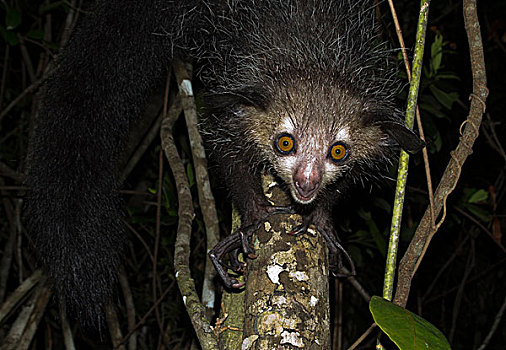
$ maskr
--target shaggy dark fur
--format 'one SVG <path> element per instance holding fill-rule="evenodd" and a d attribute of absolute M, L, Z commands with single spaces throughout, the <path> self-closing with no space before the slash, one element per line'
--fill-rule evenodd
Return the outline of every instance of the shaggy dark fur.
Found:
<path fill-rule="evenodd" d="M 420 146 L 418 139 L 402 126 L 391 99 L 397 86 L 393 72 L 386 63 L 388 52 L 377 42 L 373 8 L 369 1 L 289 0 L 170 1 L 108 0 L 99 3 L 94 13 L 85 19 L 62 52 L 43 88 L 44 97 L 31 144 L 28 160 L 27 183 L 30 187 L 27 216 L 32 238 L 44 269 L 54 281 L 55 291 L 67 310 L 87 323 L 96 324 L 102 314 L 104 301 L 112 297 L 119 263 L 124 245 L 117 177 L 118 157 L 130 120 L 138 116 L 153 88 L 164 74 L 173 57 L 182 55 L 194 57 L 198 75 L 206 89 L 210 108 L 205 130 L 211 151 L 222 169 L 233 200 L 247 225 L 260 220 L 265 212 L 265 205 L 259 183 L 260 170 L 271 170 L 284 181 L 289 192 L 296 193 L 296 167 L 314 157 L 322 179 L 310 179 L 320 187 L 310 205 L 299 205 L 312 221 L 330 230 L 331 224 L 328 212 L 333 200 L 349 183 L 371 177 L 391 159 L 393 146 L 399 145 L 412 150 Z M 273 146 L 282 121 L 292 120 L 292 132 L 299 145 L 293 162 L 275 152 Z M 349 160 L 329 171 L 325 170 L 329 148 L 343 129 L 350 147 Z"/>

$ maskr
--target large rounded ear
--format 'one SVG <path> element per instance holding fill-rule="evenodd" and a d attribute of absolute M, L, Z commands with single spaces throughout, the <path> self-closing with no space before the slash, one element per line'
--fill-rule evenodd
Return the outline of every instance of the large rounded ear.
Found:
<path fill-rule="evenodd" d="M 239 106 L 254 107 L 261 110 L 265 110 L 268 104 L 268 100 L 264 93 L 261 90 L 254 87 L 249 87 L 249 88 L 240 90 L 215 93 L 209 94 L 205 96 L 206 106 L 209 110 L 219 110 L 225 108 L 229 108 L 232 106 Z"/>
<path fill-rule="evenodd" d="M 420 151 L 426 145 L 413 131 L 408 128 L 403 124 L 397 122 L 391 121 L 385 121 L 380 123 L 379 124 L 380 128 L 393 139 L 397 142 L 402 149 L 409 153 L 414 154 Z"/>

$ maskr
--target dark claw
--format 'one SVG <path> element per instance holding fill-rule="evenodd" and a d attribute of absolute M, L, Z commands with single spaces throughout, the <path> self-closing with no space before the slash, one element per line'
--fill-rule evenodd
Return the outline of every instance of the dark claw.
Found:
<path fill-rule="evenodd" d="M 250 243 L 252 235 L 265 221 L 269 217 L 275 214 L 291 214 L 296 213 L 292 207 L 272 206 L 264 206 L 265 214 L 253 224 L 241 227 L 235 232 L 218 243 L 215 247 L 210 250 L 209 255 L 210 259 L 214 265 L 217 272 L 223 281 L 226 287 L 231 288 L 240 288 L 244 286 L 244 283 L 240 283 L 229 275 L 226 270 L 229 269 L 237 273 L 244 273 L 245 268 L 243 263 L 238 260 L 238 256 L 241 252 L 245 254 L 251 259 L 256 258 L 255 252 Z M 224 263 L 223 258 L 228 253 L 230 266 Z"/>
<path fill-rule="evenodd" d="M 214 265 L 217 272 L 223 281 L 226 287 L 231 288 L 238 288 L 237 286 L 241 284 L 236 279 L 232 279 L 225 269 L 229 267 L 222 262 L 223 255 L 228 253 L 232 253 L 232 260 L 231 258 L 232 270 L 241 263 L 234 257 L 235 253 L 233 252 L 241 248 L 241 240 L 239 234 L 235 233 L 227 237 L 218 243 L 209 253 L 210 259 Z"/>
<path fill-rule="evenodd" d="M 337 277 L 347 277 L 356 275 L 356 271 L 354 263 L 352 259 L 346 250 L 336 241 L 338 250 L 332 251 L 331 252 L 329 248 L 329 258 L 330 262 L 329 263 L 330 269 L 333 275 Z M 342 260 L 343 255 L 345 256 L 351 269 L 349 272 L 345 272 Z M 337 265 L 335 262 L 337 259 Z"/>
<path fill-rule="evenodd" d="M 242 252 L 246 254 L 249 258 L 254 258 L 258 257 L 255 254 L 254 250 L 251 246 L 250 244 L 250 240 L 252 235 L 256 228 L 252 225 L 242 229 L 240 229 L 238 233 L 239 233 L 241 240 L 242 248 Z"/>
<path fill-rule="evenodd" d="M 230 266 L 229 268 L 226 264 L 222 264 L 226 267 L 239 274 L 243 274 L 244 272 L 244 263 L 240 261 L 239 260 L 240 249 L 235 249 L 235 250 L 229 253 Z"/>
<path fill-rule="evenodd" d="M 292 231 L 288 232 L 289 235 L 296 236 L 296 237 L 306 233 L 310 225 L 309 223 L 304 223 L 295 227 Z"/>

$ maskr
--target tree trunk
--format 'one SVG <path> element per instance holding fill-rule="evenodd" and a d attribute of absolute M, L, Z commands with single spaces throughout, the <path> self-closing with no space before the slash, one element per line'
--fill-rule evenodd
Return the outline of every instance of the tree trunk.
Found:
<path fill-rule="evenodd" d="M 271 216 L 253 237 L 252 241 L 258 258 L 248 261 L 245 303 L 246 317 L 244 327 L 243 349 L 291 349 L 295 348 L 312 349 L 330 349 L 330 333 L 328 267 L 328 252 L 324 238 L 315 231 L 311 229 L 306 233 L 297 237 L 286 234 L 302 222 L 299 215 L 279 214 Z M 276 186 L 272 186 L 273 179 L 264 179 L 267 197 L 276 205 L 284 205 L 287 201 L 286 195 Z"/>

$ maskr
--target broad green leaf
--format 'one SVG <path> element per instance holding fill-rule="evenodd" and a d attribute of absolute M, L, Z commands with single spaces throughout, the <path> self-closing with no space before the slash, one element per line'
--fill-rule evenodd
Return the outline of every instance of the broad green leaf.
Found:
<path fill-rule="evenodd" d="M 364 220 L 366 221 L 370 221 L 372 218 L 371 214 L 370 212 L 363 209 L 364 208 L 359 208 L 358 212 L 357 212 L 360 217 Z"/>
<path fill-rule="evenodd" d="M 390 339 L 402 350 L 419 350 L 423 349 L 438 350 L 442 350 L 451 349 L 449 344 L 444 335 L 435 327 L 427 321 L 417 315 L 386 300 L 378 296 L 372 296 L 369 307 L 375 322 Z"/>
<path fill-rule="evenodd" d="M 375 222 L 375 221 L 371 219 L 366 221 L 369 231 L 379 251 L 382 255 L 384 257 L 386 256 L 387 248 L 387 243 L 385 239 L 384 235 L 382 235 Z"/>
<path fill-rule="evenodd" d="M 468 203 L 476 203 L 484 201 L 488 199 L 488 192 L 482 189 L 480 189 L 472 194 L 468 200 Z"/>
<path fill-rule="evenodd" d="M 423 103 L 420 103 L 420 108 L 424 111 L 428 112 L 436 117 L 441 119 L 446 118 L 447 118 L 447 115 L 443 112 L 441 110 L 441 106 L 436 100 L 432 98 L 432 100 L 436 103 L 433 105 L 429 104 L 427 101 L 423 101 Z M 426 98 L 423 99 L 426 100 Z"/>
<path fill-rule="evenodd" d="M 5 19 L 6 26 L 7 30 L 11 30 L 16 28 L 17 27 L 21 24 L 21 14 L 20 12 L 12 8 L 7 11 Z"/>
<path fill-rule="evenodd" d="M 481 221 L 485 222 L 489 222 L 492 218 L 492 216 L 490 212 L 476 205 L 472 204 L 468 204 L 464 206 L 466 207 L 465 208 L 475 216 L 479 218 Z"/>
<path fill-rule="evenodd" d="M 363 254 L 362 249 L 359 248 L 353 245 L 348 245 L 346 249 L 351 256 L 355 264 L 355 266 L 361 266 L 363 263 Z"/>
<path fill-rule="evenodd" d="M 434 146 L 436 150 L 436 152 L 439 152 L 441 150 L 442 146 L 442 138 L 439 132 L 440 131 L 437 131 L 434 136 L 433 143 L 432 143 Z"/>
<path fill-rule="evenodd" d="M 432 85 L 429 87 L 434 96 L 442 105 L 448 109 L 452 109 L 451 108 L 453 104 L 458 98 L 458 94 L 454 92 L 452 92 L 448 93 L 441 90 L 434 85 Z"/>
<path fill-rule="evenodd" d="M 376 197 L 378 198 L 374 198 L 373 201 L 374 205 L 382 209 L 386 212 L 390 214 L 392 210 L 392 207 L 390 203 L 384 199 L 380 197 Z"/>
<path fill-rule="evenodd" d="M 10 46 L 14 46 L 18 44 L 19 44 L 19 40 L 15 32 L 4 30 L 6 29 L 1 26 L 0 27 L 0 34 L 4 39 Z"/>

